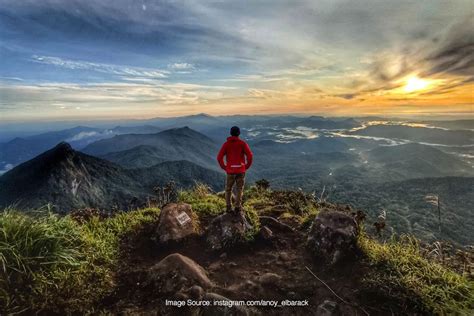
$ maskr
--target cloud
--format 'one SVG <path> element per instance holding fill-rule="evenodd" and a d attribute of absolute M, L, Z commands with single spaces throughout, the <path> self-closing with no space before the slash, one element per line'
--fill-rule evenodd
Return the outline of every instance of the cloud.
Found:
<path fill-rule="evenodd" d="M 471 80 L 474 79 L 474 39 L 473 22 L 472 24 L 473 15 L 470 18 L 455 25 L 440 39 L 434 38 L 432 42 L 435 49 L 427 55 L 426 59 L 429 65 L 428 75 L 431 75 L 441 73 L 447 73 L 467 77 Z"/>
<path fill-rule="evenodd" d="M 168 68 L 175 70 L 181 71 L 188 70 L 194 70 L 195 68 L 193 64 L 182 62 L 184 63 L 176 63 L 170 64 L 169 63 Z"/>
<path fill-rule="evenodd" d="M 416 74 L 422 77 L 431 77 L 456 76 L 463 77 L 469 81 L 473 80 L 474 76 L 474 33 L 472 30 L 472 20 L 467 19 L 458 22 L 447 29 L 418 40 L 407 41 L 395 50 L 389 51 L 385 51 L 374 56 L 371 65 L 372 69 L 371 76 L 376 82 L 392 82 L 411 74 Z"/>
<path fill-rule="evenodd" d="M 100 135 L 99 133 L 95 131 L 90 131 L 92 132 L 81 132 L 65 140 L 68 142 L 70 142 L 82 140 L 93 137 L 96 137 Z"/>
<path fill-rule="evenodd" d="M 350 93 L 346 94 L 342 94 L 336 95 L 338 97 L 349 100 L 354 98 L 358 95 L 355 93 Z"/>
<path fill-rule="evenodd" d="M 1 80 L 10 81 L 23 81 L 23 79 L 16 77 L 0 77 L 0 82 Z"/>
<path fill-rule="evenodd" d="M 81 84 L 61 83 L 52 83 L 36 85 L 14 85 L 0 86 L 0 93 L 2 97 L 2 103 L 0 103 L 0 113 L 6 114 L 15 113 L 34 113 L 40 111 L 46 115 L 56 112 L 58 107 L 73 112 L 78 110 L 91 114 L 102 111 L 116 112 L 135 109 L 143 107 L 147 110 L 173 106 L 188 106 L 208 103 L 224 98 L 224 91 L 234 91 L 234 87 L 220 86 L 213 86 L 185 83 L 177 83 L 157 82 L 153 84 L 143 83 L 112 83 Z M 16 107 L 9 107 L 13 102 Z"/>
<path fill-rule="evenodd" d="M 13 169 L 14 165 L 12 164 L 5 164 L 3 167 L 3 169 L 0 169 L 0 175 L 1 175 L 7 172 L 12 169 Z"/>
<path fill-rule="evenodd" d="M 169 75 L 169 71 L 136 67 L 132 67 L 99 63 L 83 61 L 76 61 L 57 57 L 32 55 L 32 61 L 38 63 L 56 66 L 72 70 L 88 70 L 102 73 L 126 76 L 132 76 L 152 78 L 165 78 Z"/>

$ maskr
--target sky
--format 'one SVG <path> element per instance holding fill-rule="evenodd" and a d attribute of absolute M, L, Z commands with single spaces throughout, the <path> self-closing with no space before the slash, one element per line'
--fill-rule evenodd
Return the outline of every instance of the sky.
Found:
<path fill-rule="evenodd" d="M 293 0 L 242 1 L 80 0 L 0 0 L 0 121 L 65 119 L 144 118 L 205 113 L 216 115 L 249 114 L 314 114 L 330 116 L 361 116 L 370 115 L 389 116 L 442 115 L 465 118 L 473 116 L 474 68 L 474 1 L 470 0 Z"/>

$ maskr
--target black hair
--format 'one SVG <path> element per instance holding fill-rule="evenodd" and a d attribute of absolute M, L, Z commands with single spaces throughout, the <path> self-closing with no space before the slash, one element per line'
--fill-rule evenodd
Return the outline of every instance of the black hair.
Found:
<path fill-rule="evenodd" d="M 240 128 L 236 126 L 233 126 L 230 130 L 230 135 L 233 136 L 239 136 L 240 134 Z"/>

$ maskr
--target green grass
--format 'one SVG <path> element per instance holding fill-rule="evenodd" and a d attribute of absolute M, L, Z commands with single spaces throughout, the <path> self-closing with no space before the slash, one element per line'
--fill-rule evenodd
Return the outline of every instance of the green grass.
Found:
<path fill-rule="evenodd" d="M 397 296 L 402 300 L 410 301 L 426 312 L 441 315 L 472 315 L 474 308 L 474 282 L 468 280 L 462 276 L 440 265 L 430 261 L 421 255 L 418 241 L 414 238 L 405 236 L 397 240 L 381 243 L 362 234 L 359 240 L 359 245 L 374 267 L 375 271 L 370 274 L 365 281 L 379 290 L 383 290 L 391 296 Z"/>
<path fill-rule="evenodd" d="M 180 192 L 179 197 L 179 201 L 190 204 L 195 212 L 196 212 L 198 216 L 207 215 L 217 215 L 223 213 L 226 209 L 225 200 L 214 195 L 210 195 L 203 197 L 197 197 L 192 193 L 186 191 L 184 192 Z"/>
<path fill-rule="evenodd" d="M 67 314 L 93 312 L 97 302 L 113 291 L 115 284 L 115 272 L 120 262 L 120 237 L 158 219 L 159 209 L 146 209 L 128 212 L 120 212 L 109 218 L 103 219 L 96 217 L 80 223 L 69 216 L 59 216 L 46 212 L 28 214 L 12 209 L 7 209 L 0 213 L 0 314 L 45 312 L 53 310 Z M 431 314 L 441 314 L 468 315 L 474 307 L 473 282 L 450 270 L 423 257 L 416 239 L 407 237 L 382 243 L 367 236 L 362 232 L 358 243 L 371 267 L 369 272 L 364 278 L 365 284 L 402 301 L 416 304 L 419 309 Z M 245 237 L 247 242 L 251 242 L 260 229 L 259 216 L 275 205 L 287 207 L 285 215 L 298 218 L 302 224 L 302 228 L 309 226 L 318 212 L 316 205 L 300 194 L 290 194 L 286 192 L 259 191 L 251 188 L 246 190 L 244 208 L 253 228 Z M 193 190 L 179 192 L 179 201 L 191 204 L 197 216 L 214 216 L 226 211 L 224 198 L 211 193 L 207 187 L 197 184 Z M 290 202 L 294 198 L 298 198 L 298 202 Z"/>
<path fill-rule="evenodd" d="M 225 198 L 211 193 L 208 187 L 199 183 L 197 183 L 191 190 L 181 191 L 179 194 L 179 201 L 181 202 L 190 204 L 193 210 L 199 217 L 204 216 L 215 216 L 224 213 L 226 210 Z M 245 235 L 246 241 L 252 241 L 260 229 L 260 223 L 258 214 L 252 203 L 247 200 L 244 204 L 244 209 L 246 213 L 246 216 L 253 228 Z M 254 197 L 255 201 L 258 197 Z"/>
<path fill-rule="evenodd" d="M 180 191 L 178 198 L 179 202 L 187 203 L 191 205 L 194 211 L 198 216 L 207 215 L 217 215 L 222 213 L 226 210 L 226 206 L 224 198 L 219 197 L 215 194 L 211 194 L 210 189 L 205 185 L 200 183 L 196 183 L 192 190 Z"/>
<path fill-rule="evenodd" d="M 124 234 L 145 223 L 156 219 L 159 211 L 152 208 L 128 213 L 119 213 L 115 216 L 105 220 L 94 218 L 84 224 L 79 224 L 68 216 L 62 217 L 49 213 L 27 214 L 11 209 L 6 209 L 0 215 L 0 314 L 6 314 L 47 310 L 61 310 L 67 312 L 89 311 L 94 303 L 110 292 L 114 285 L 113 274 L 117 264 L 119 239 Z"/>
<path fill-rule="evenodd" d="M 245 237 L 245 238 L 247 242 L 252 241 L 254 240 L 255 236 L 259 233 L 260 229 L 260 223 L 259 216 L 255 209 L 252 207 L 248 206 L 244 208 L 244 209 L 246 213 L 246 216 L 252 226 L 252 229 L 248 231 Z"/>

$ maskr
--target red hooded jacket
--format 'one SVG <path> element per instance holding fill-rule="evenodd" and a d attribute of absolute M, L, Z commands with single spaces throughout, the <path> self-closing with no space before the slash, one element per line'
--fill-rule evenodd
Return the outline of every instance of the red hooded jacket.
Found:
<path fill-rule="evenodd" d="M 221 168 L 227 172 L 225 173 L 232 174 L 245 173 L 247 169 L 249 169 L 252 163 L 253 155 L 247 143 L 236 136 L 229 136 L 227 140 L 222 146 L 218 154 L 217 159 Z M 226 161 L 224 164 L 224 155 L 226 157 Z"/>

